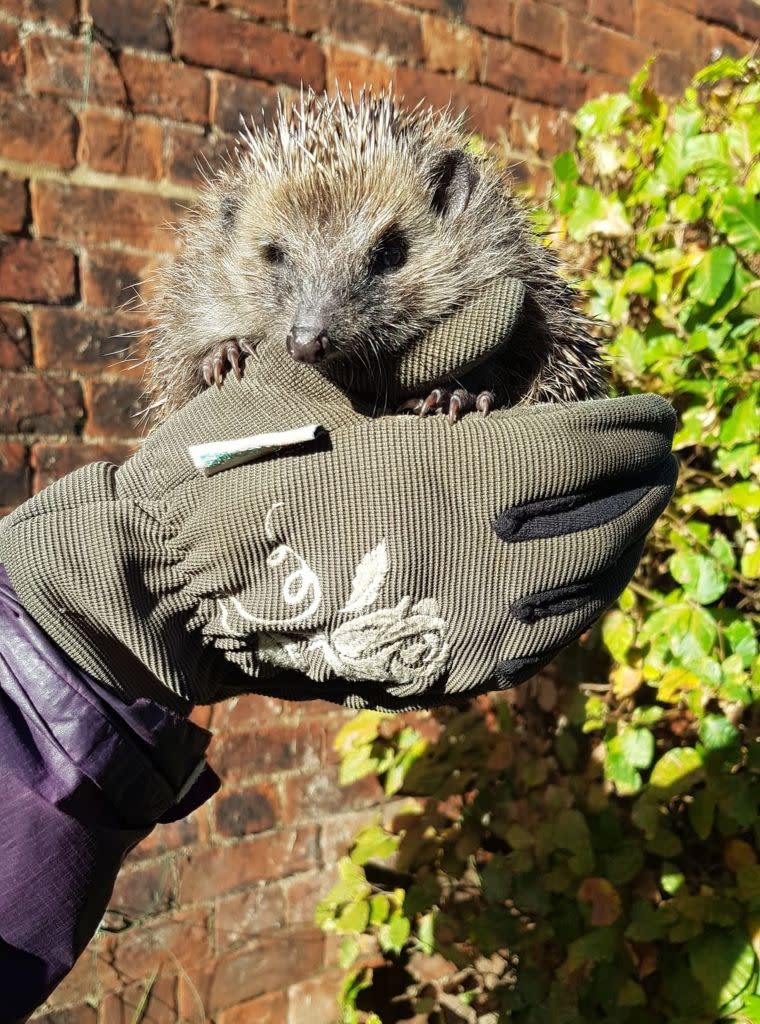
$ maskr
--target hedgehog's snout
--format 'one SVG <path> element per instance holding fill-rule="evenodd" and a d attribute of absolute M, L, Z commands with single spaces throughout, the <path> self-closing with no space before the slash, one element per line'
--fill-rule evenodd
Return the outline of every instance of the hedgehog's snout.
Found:
<path fill-rule="evenodd" d="M 286 349 L 293 359 L 312 364 L 319 362 L 327 355 L 331 347 L 329 336 L 324 328 L 311 325 L 294 325 L 288 334 L 286 340 Z"/>

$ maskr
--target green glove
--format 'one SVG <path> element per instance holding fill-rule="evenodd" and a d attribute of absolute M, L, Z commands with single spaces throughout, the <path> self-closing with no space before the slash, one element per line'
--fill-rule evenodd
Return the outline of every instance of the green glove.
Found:
<path fill-rule="evenodd" d="M 536 406 L 467 417 L 453 427 L 442 417 L 364 417 L 332 381 L 272 348 L 251 359 L 241 382 L 231 378 L 170 417 L 121 469 L 101 462 L 69 475 L 23 505 L 2 525 L 0 555 L 24 604 L 62 648 L 97 678 L 131 695 L 146 695 L 180 708 L 252 690 L 293 698 L 327 698 L 355 707 L 411 708 L 432 705 L 481 690 L 509 686 L 531 674 L 593 621 L 624 587 L 635 569 L 646 533 L 671 496 L 676 472 L 670 449 L 675 417 L 668 403 L 653 395 L 557 406 Z M 197 446 L 239 440 L 209 476 L 188 455 Z M 324 428 L 313 441 L 266 454 L 284 433 L 317 424 Z"/>

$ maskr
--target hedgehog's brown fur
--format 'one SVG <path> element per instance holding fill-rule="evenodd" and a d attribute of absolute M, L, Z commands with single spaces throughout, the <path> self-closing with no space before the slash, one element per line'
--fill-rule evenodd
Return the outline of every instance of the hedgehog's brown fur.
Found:
<path fill-rule="evenodd" d="M 291 111 L 281 106 L 273 128 L 245 127 L 235 156 L 209 180 L 196 210 L 180 229 L 183 243 L 178 259 L 164 273 L 153 312 L 156 326 L 148 357 L 148 389 L 163 414 L 182 405 L 202 389 L 201 363 L 211 350 L 230 337 L 281 339 L 283 347 L 297 304 L 316 300 L 330 308 L 329 333 L 340 355 L 366 361 L 398 350 L 493 277 L 510 274 L 526 283 L 526 308 L 497 373 L 501 400 L 513 403 L 601 398 L 605 392 L 603 362 L 585 318 L 576 310 L 576 292 L 559 276 L 556 257 L 530 230 L 524 210 L 512 196 L 496 157 L 488 153 L 465 156 L 474 184 L 464 211 L 451 215 L 435 207 L 436 188 L 440 184 L 442 160 L 468 150 L 462 119 L 423 108 L 405 112 L 387 95 L 361 91 L 360 97 L 306 93 Z M 406 263 L 376 281 L 368 275 L 368 257 L 378 238 L 391 225 L 397 226 L 409 243 Z M 274 244 L 287 253 L 287 263 L 275 268 L 265 258 L 266 246 Z"/>

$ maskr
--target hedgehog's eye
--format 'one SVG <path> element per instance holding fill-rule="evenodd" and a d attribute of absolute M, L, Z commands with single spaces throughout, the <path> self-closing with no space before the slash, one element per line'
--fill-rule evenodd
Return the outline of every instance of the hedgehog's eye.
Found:
<path fill-rule="evenodd" d="M 371 254 L 370 263 L 370 273 L 379 274 L 398 268 L 406 262 L 408 251 L 408 244 L 405 235 L 397 229 L 393 228 L 385 233 L 377 243 Z"/>
<path fill-rule="evenodd" d="M 262 246 L 261 252 L 263 259 L 267 262 L 274 265 L 278 265 L 283 263 L 285 259 L 285 254 L 283 249 L 275 243 L 268 243 Z"/>

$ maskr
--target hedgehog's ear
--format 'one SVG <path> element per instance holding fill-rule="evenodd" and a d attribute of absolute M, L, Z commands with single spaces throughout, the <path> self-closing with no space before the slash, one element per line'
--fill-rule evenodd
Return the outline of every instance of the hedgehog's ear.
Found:
<path fill-rule="evenodd" d="M 479 174 L 473 160 L 467 153 L 459 149 L 453 149 L 442 152 L 436 159 L 431 170 L 430 180 L 433 191 L 431 203 L 433 208 L 439 215 L 447 217 L 456 217 L 464 211 L 468 204 L 473 190 L 479 179 Z"/>

